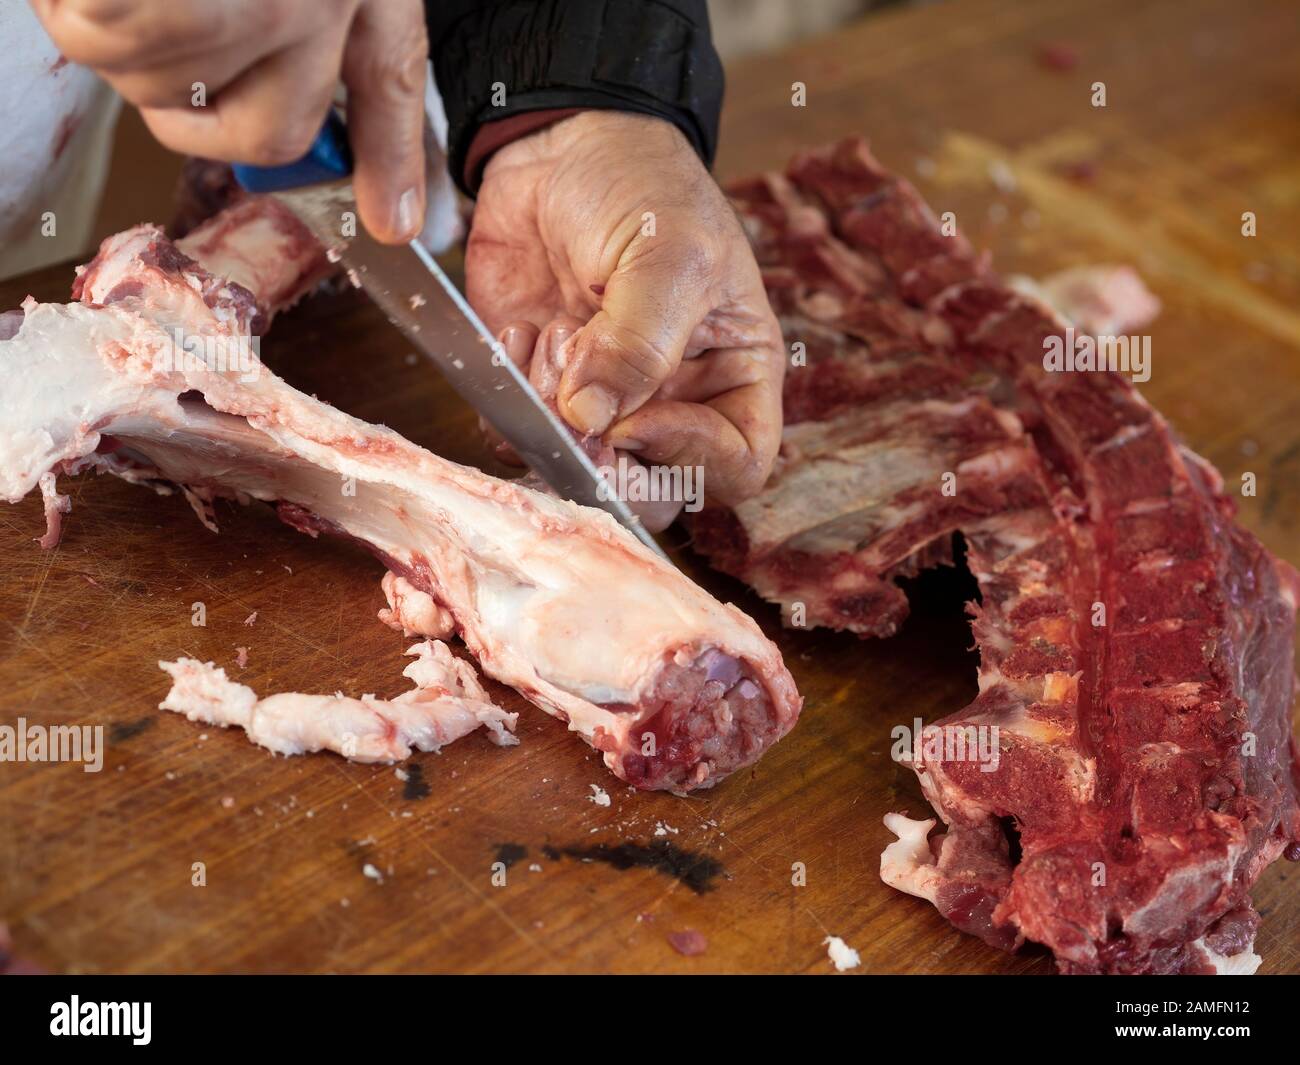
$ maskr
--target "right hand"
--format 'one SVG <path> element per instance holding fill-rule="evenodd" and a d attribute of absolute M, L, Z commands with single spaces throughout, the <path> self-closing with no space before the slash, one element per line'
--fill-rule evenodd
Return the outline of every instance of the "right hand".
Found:
<path fill-rule="evenodd" d="M 379 240 L 393 244 L 412 239 L 422 228 L 425 207 L 424 98 L 428 49 L 422 0 L 86 0 L 32 0 L 34 11 L 66 58 L 95 70 L 139 111 L 159 142 L 179 153 L 266 166 L 290 164 L 306 152 L 322 125 L 340 79 L 347 85 L 349 136 L 355 159 L 354 185 L 361 222 Z M 205 106 L 195 106 L 196 84 L 204 86 Z"/>

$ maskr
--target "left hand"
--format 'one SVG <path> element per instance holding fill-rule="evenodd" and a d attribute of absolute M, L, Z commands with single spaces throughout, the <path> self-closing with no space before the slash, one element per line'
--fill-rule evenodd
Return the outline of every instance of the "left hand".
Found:
<path fill-rule="evenodd" d="M 729 203 L 680 132 L 662 119 L 599 110 L 573 116 L 498 150 L 486 168 L 468 243 L 466 269 L 469 300 L 516 362 L 526 362 L 540 333 L 556 318 L 577 319 L 573 349 L 558 386 L 558 406 L 567 423 L 651 464 L 704 467 L 707 497 L 731 505 L 759 491 L 771 470 L 781 437 L 781 389 L 785 360 L 780 330 L 768 302 L 751 248 Z"/>

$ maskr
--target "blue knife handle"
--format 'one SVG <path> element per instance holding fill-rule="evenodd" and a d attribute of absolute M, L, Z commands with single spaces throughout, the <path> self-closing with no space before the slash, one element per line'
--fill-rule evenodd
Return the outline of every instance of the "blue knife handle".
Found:
<path fill-rule="evenodd" d="M 346 177 L 352 173 L 353 164 L 345 123 L 331 108 L 324 124 L 308 152 L 297 161 L 281 166 L 265 167 L 236 163 L 232 168 L 237 181 L 247 191 L 258 193 L 274 192 Z"/>

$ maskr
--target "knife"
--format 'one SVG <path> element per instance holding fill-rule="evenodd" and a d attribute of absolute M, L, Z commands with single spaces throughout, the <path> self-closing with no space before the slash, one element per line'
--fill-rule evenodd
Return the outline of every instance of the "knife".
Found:
<path fill-rule="evenodd" d="M 308 153 L 292 164 L 273 168 L 236 164 L 233 169 L 240 186 L 251 192 L 272 195 L 291 210 L 347 269 L 350 279 L 365 291 L 420 352 L 433 361 L 460 396 L 474 407 L 552 489 L 573 502 L 605 510 L 662 559 L 668 558 L 626 503 L 608 490 L 602 477 L 571 431 L 540 398 L 523 373 L 509 358 L 429 252 L 415 240 L 406 245 L 385 246 L 374 240 L 358 222 L 351 180 L 352 164 L 345 124 L 332 111 Z M 344 218 L 351 223 L 344 237 Z"/>

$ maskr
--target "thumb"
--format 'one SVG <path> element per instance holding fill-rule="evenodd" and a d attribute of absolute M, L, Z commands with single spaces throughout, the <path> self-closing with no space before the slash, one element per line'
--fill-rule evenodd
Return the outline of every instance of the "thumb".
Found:
<path fill-rule="evenodd" d="M 424 94 L 429 57 L 422 5 L 416 0 L 369 0 L 358 9 L 343 57 L 342 75 L 348 89 L 347 111 L 350 140 L 355 157 L 354 187 L 359 212 L 367 229 L 382 243 L 400 243 L 418 235 L 424 222 L 426 187 L 424 147 Z"/>
<path fill-rule="evenodd" d="M 604 287 L 601 310 L 574 336 L 572 354 L 556 395 L 561 414 L 574 427 L 590 435 L 602 435 L 610 426 L 644 404 L 678 367 L 684 357 L 693 331 L 711 307 L 711 299 L 715 270 L 714 255 L 706 245 L 691 235 L 677 239 L 639 236 L 630 244 Z"/>

